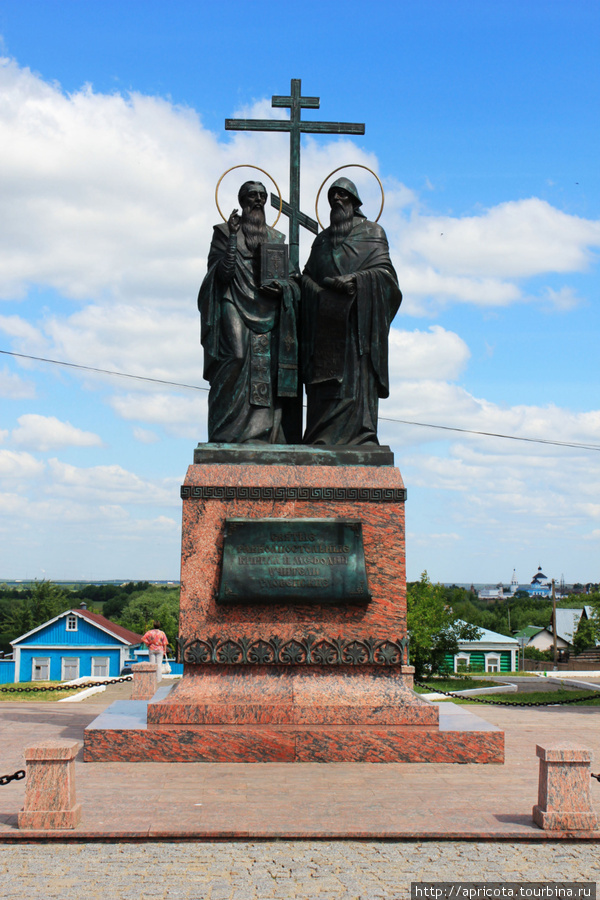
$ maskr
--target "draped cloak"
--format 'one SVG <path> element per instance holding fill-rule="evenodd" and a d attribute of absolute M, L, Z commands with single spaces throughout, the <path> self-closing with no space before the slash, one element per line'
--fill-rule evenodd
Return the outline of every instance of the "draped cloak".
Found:
<path fill-rule="evenodd" d="M 378 399 L 389 396 L 388 339 L 390 326 L 402 300 L 396 273 L 390 259 L 387 239 L 383 228 L 355 213 L 351 231 L 336 248 L 332 245 L 329 227 L 321 232 L 315 240 L 302 279 L 302 364 L 307 393 L 307 424 L 303 442 L 313 444 L 377 444 Z M 357 290 L 355 297 L 323 287 L 324 278 L 355 274 Z"/>
<path fill-rule="evenodd" d="M 281 281 L 282 297 L 267 297 L 259 292 L 259 250 L 254 252 L 247 248 L 242 227 L 233 239 L 229 234 L 227 223 L 215 226 L 208 261 L 207 273 L 199 291 L 198 304 L 201 315 L 201 341 L 204 351 L 204 378 L 210 382 L 208 421 L 208 441 L 239 443 L 250 441 L 286 443 L 282 428 L 282 398 L 295 397 L 298 390 L 297 335 L 296 322 L 299 288 L 293 281 Z M 267 242 L 284 243 L 285 235 L 267 226 Z"/>

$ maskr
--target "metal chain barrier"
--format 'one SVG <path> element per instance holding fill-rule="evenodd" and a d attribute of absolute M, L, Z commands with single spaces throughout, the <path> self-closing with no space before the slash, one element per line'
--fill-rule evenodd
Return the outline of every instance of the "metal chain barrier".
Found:
<path fill-rule="evenodd" d="M 126 676 L 99 682 L 85 683 L 81 685 L 68 685 L 42 686 L 35 688 L 20 688 L 18 687 L 0 688 L 0 692 L 9 693 L 38 692 L 43 691 L 75 691 L 79 689 L 84 689 L 88 686 L 100 686 L 126 682 L 133 680 L 133 676 Z M 22 768 L 11 775 L 0 776 L 0 786 L 4 786 L 13 781 L 23 780 L 26 776 L 26 771 Z"/>
<path fill-rule="evenodd" d="M 486 704 L 490 705 L 524 707 L 542 707 L 558 705 L 564 705 L 587 702 L 592 698 L 588 697 L 582 697 L 570 699 L 556 700 L 551 700 L 547 702 L 537 701 L 524 701 L 520 702 L 500 701 L 488 699 L 471 695 L 467 697 L 464 693 L 450 692 L 432 687 L 432 685 L 414 681 L 415 685 L 426 688 L 432 693 L 437 693 L 458 699 L 468 700 L 470 702 Z M 598 696 L 600 699 L 600 692 Z"/>
<path fill-rule="evenodd" d="M 24 779 L 26 775 L 26 771 L 22 769 L 17 771 L 11 775 L 0 776 L 0 786 L 6 785 L 13 781 Z"/>
<path fill-rule="evenodd" d="M 115 684 L 134 680 L 132 676 L 126 676 L 99 682 L 97 681 L 75 685 L 64 685 L 60 684 L 55 686 L 25 687 L 18 687 L 0 688 L 0 692 L 7 693 L 42 692 L 48 691 L 52 692 L 61 691 L 72 691 L 85 689 L 89 687 L 94 687 L 98 686 Z"/>

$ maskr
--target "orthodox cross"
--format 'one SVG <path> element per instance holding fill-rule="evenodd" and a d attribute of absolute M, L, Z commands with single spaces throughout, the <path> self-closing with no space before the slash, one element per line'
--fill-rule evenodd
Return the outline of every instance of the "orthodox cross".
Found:
<path fill-rule="evenodd" d="M 319 231 L 317 222 L 300 211 L 300 157 L 301 133 L 340 134 L 365 134 L 365 123 L 313 122 L 301 120 L 301 108 L 319 109 L 320 105 L 320 97 L 301 97 L 301 79 L 292 79 L 290 96 L 273 95 L 272 100 L 272 107 L 290 109 L 290 120 L 266 119 L 225 119 L 225 130 L 248 131 L 273 131 L 290 133 L 290 176 L 289 203 L 283 202 L 282 211 L 289 219 L 290 268 L 293 272 L 299 268 L 299 229 L 300 225 L 315 234 Z M 271 200 L 272 206 L 279 207 L 279 198 L 272 194 Z"/>

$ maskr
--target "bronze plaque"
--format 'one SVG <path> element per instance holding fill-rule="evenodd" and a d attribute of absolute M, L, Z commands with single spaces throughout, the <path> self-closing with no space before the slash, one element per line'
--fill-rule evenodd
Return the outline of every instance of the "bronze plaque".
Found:
<path fill-rule="evenodd" d="M 344 604 L 370 601 L 365 564 L 361 522 L 357 520 L 333 519 L 284 519 L 264 518 L 248 519 L 234 518 L 225 521 L 222 569 L 218 598 L 219 602 Z"/>

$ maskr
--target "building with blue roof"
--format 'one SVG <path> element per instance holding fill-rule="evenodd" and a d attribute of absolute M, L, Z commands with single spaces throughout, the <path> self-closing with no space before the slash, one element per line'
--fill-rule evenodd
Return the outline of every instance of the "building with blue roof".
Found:
<path fill-rule="evenodd" d="M 83 677 L 103 678 L 119 676 L 123 667 L 133 656 L 133 650 L 141 644 L 142 636 L 112 622 L 101 615 L 88 611 L 83 603 L 82 608 L 68 610 L 12 641 L 15 682 L 46 681 L 68 681 Z"/>

